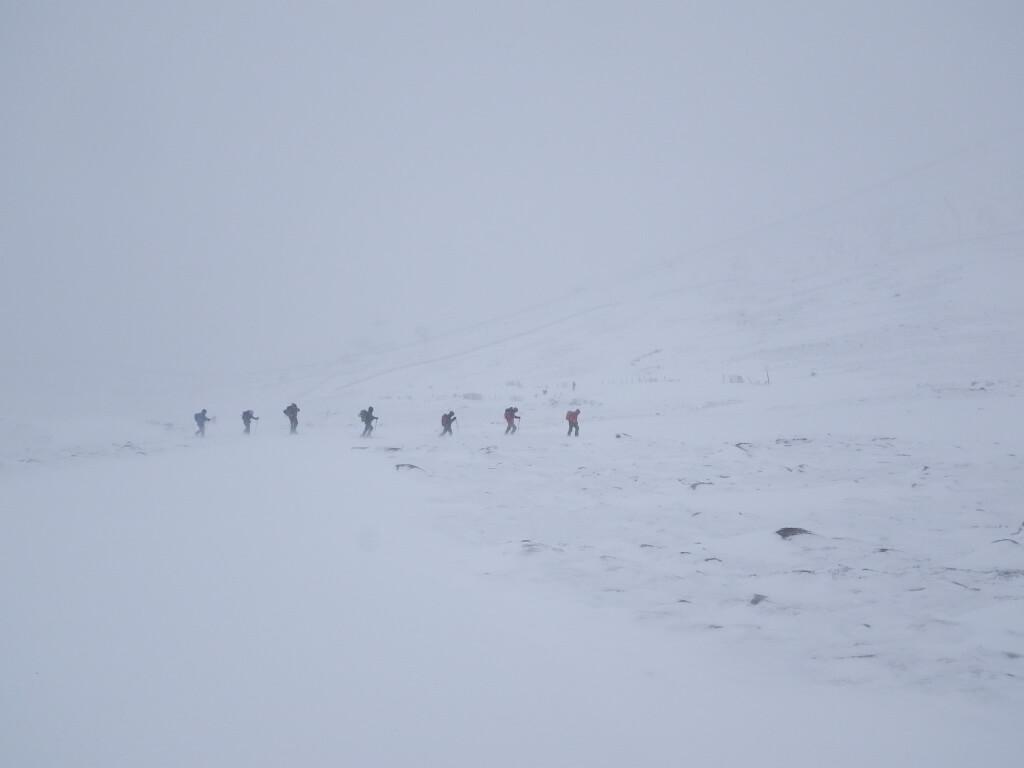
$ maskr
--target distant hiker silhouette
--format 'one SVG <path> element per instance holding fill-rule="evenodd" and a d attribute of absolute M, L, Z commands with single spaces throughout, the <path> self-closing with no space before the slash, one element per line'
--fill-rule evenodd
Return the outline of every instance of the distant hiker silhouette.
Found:
<path fill-rule="evenodd" d="M 194 414 L 194 419 L 197 426 L 196 436 L 203 437 L 205 436 L 205 429 L 207 423 L 213 420 L 212 418 L 207 416 L 207 409 L 203 408 L 200 412 Z"/>
<path fill-rule="evenodd" d="M 582 410 L 578 409 L 568 411 L 565 417 L 569 425 L 567 436 L 575 434 L 577 438 L 579 435 L 579 429 L 578 418 Z"/>
<path fill-rule="evenodd" d="M 292 403 L 282 411 L 288 417 L 290 425 L 290 434 L 296 434 L 298 425 L 298 414 L 300 411 L 299 407 L 294 403 Z"/>
<path fill-rule="evenodd" d="M 515 422 L 521 418 L 518 415 L 518 407 L 510 407 L 505 409 L 504 416 L 507 423 L 505 434 L 516 433 L 518 428 Z"/>
<path fill-rule="evenodd" d="M 244 434 L 250 434 L 250 428 L 252 420 L 259 420 L 259 417 L 255 417 L 253 410 L 247 410 L 242 412 L 241 416 L 244 427 Z"/>
<path fill-rule="evenodd" d="M 359 416 L 364 425 L 364 429 L 361 436 L 366 437 L 371 436 L 374 428 L 373 422 L 379 418 L 374 415 L 374 410 L 372 406 L 369 406 L 368 408 L 360 412 Z"/>
<path fill-rule="evenodd" d="M 441 422 L 443 429 L 441 436 L 448 435 L 453 435 L 452 429 L 452 425 L 456 419 L 454 411 L 450 411 L 442 415 Z"/>

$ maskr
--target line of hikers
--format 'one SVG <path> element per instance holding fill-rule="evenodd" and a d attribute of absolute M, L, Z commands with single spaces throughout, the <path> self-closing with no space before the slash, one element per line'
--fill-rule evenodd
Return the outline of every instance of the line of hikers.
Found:
<path fill-rule="evenodd" d="M 517 421 L 521 418 L 518 414 L 518 407 L 511 407 L 505 408 L 504 417 L 507 425 L 505 431 L 505 435 L 517 433 L 518 429 Z M 567 411 L 565 418 L 569 425 L 568 429 L 567 436 L 579 436 L 579 418 L 581 411 L 578 407 L 577 409 Z"/>
<path fill-rule="evenodd" d="M 206 408 L 198 412 L 193 417 L 197 427 L 196 436 L 204 438 L 207 423 L 215 421 L 215 417 L 209 416 Z M 298 427 L 298 414 L 301 409 L 294 403 L 290 403 L 283 411 L 289 420 L 290 434 L 296 434 Z M 252 422 L 260 420 L 253 410 L 244 410 L 241 415 L 244 434 L 251 434 Z"/>
<path fill-rule="evenodd" d="M 518 422 L 521 418 L 518 413 L 518 407 L 510 406 L 504 410 L 506 425 L 505 435 L 514 434 L 518 431 Z M 578 409 L 566 411 L 565 419 L 569 424 L 567 436 L 579 436 L 579 417 L 582 410 Z M 442 431 L 441 436 L 453 434 L 452 426 L 456 419 L 454 411 L 449 411 L 441 416 Z"/>
<path fill-rule="evenodd" d="M 374 430 L 374 422 L 380 419 L 374 413 L 373 405 L 359 412 L 359 417 L 364 426 L 362 437 L 370 437 Z M 504 416 L 507 426 L 504 434 L 515 434 L 518 430 L 518 422 L 521 418 L 518 413 L 518 407 L 510 406 L 504 410 Z M 579 416 L 582 411 L 578 408 L 566 412 L 565 419 L 568 423 L 567 436 L 579 436 Z M 215 417 L 208 416 L 205 408 L 193 415 L 197 427 L 196 436 L 204 437 L 207 423 L 215 421 Z M 299 408 L 295 403 L 291 403 L 282 411 L 289 419 L 290 434 L 297 434 Z M 455 412 L 451 410 L 441 415 L 442 436 L 454 434 L 452 428 L 456 420 Z M 244 434 L 250 434 L 252 421 L 259 421 L 253 410 L 244 410 L 241 415 Z"/>

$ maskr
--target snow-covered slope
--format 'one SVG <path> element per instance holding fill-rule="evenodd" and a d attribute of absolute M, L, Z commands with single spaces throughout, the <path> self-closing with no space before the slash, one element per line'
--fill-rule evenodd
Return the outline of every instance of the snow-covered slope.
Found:
<path fill-rule="evenodd" d="M 460 505 L 434 504 L 442 489 L 437 477 L 395 471 L 388 453 L 354 452 L 338 433 L 313 429 L 295 440 L 282 435 L 212 439 L 194 449 L 33 469 L 6 481 L 0 593 L 6 622 L 0 641 L 4 765 L 28 766 L 220 766 L 337 765 L 422 766 L 723 765 L 905 765 L 1012 765 L 1010 737 L 1018 728 L 1013 710 L 948 696 L 933 700 L 898 683 L 859 689 L 818 686 L 784 652 L 760 654 L 768 663 L 716 644 L 717 636 L 639 625 L 617 610 L 590 609 L 551 582 L 535 586 L 517 577 L 494 552 L 458 542 L 437 528 L 443 512 L 462 518 L 463 531 L 481 524 Z M 523 527 L 540 516 L 580 521 L 576 540 L 593 539 L 602 510 L 567 515 L 550 503 L 535 489 L 514 501 Z M 507 559 L 550 558 L 558 550 L 517 544 Z M 688 586 L 696 603 L 705 590 L 699 581 Z M 620 525 L 626 531 L 636 522 L 623 514 Z"/>
<path fill-rule="evenodd" d="M 1016 295 L 1024 277 L 1024 195 L 992 181 L 1014 156 L 980 150 L 713 245 L 673 265 L 628 271 L 617 284 L 568 290 L 563 301 L 304 370 L 278 372 L 219 387 L 188 384 L 153 397 L 153 411 L 61 433 L 42 422 L 7 425 L 0 471 L 4 486 L 0 600 L 9 625 L 0 644 L 8 763 L 21 765 L 256 764 L 495 765 L 760 764 L 1016 765 L 1014 713 L 1024 699 L 1024 526 L 1020 400 L 1024 378 L 1024 312 Z M 204 442 L 192 438 L 187 415 L 202 406 L 222 415 Z M 372 440 L 359 440 L 356 413 L 371 402 L 382 420 Z M 293 399 L 303 407 L 300 436 L 288 438 L 280 408 Z M 242 438 L 235 414 L 248 406 L 265 416 L 252 437 Z M 521 431 L 505 437 L 501 413 L 511 403 L 521 408 Z M 563 416 L 569 406 L 582 409 L 580 438 L 566 438 Z M 452 407 L 459 417 L 454 438 L 439 439 L 439 416 Z M 539 274 L 511 278 L 526 295 Z M 810 532 L 785 539 L 776 532 L 789 526 Z"/>
<path fill-rule="evenodd" d="M 1024 274 L 1024 208 L 1020 197 L 971 180 L 963 162 L 912 179 L 916 194 L 898 182 L 851 202 L 713 249 L 706 261 L 632 276 L 598 296 L 575 296 L 562 305 L 473 330 L 362 370 L 346 368 L 311 386 L 310 395 L 347 409 L 372 401 L 385 421 L 379 435 L 432 475 L 426 486 L 451 533 L 492 548 L 501 569 L 558 588 L 572 583 L 578 595 L 683 633 L 713 632 L 747 656 L 777 649 L 815 679 L 925 686 L 929 690 L 982 692 L 1021 698 L 1024 578 L 1020 397 L 1024 383 L 1024 310 L 1017 296 Z M 449 406 L 459 411 L 461 432 L 451 444 L 435 441 L 430 424 Z M 502 435 L 501 411 L 509 403 L 521 407 L 522 429 L 513 439 Z M 565 439 L 563 415 L 568 407 L 583 409 L 581 440 Z M 814 533 L 784 541 L 774 531 L 798 526 Z M 957 188 L 943 176 L 960 170 Z"/>

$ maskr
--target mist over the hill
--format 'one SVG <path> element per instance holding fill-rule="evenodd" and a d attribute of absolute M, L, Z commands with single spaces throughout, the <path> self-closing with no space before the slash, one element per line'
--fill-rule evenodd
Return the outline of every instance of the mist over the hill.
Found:
<path fill-rule="evenodd" d="M 1021 121 L 1022 5 L 1013 2 L 937 3 L 521 3 L 499 8 L 475 3 L 4 3 L 0 7 L 0 352 L 5 400 L 92 402 L 102 394 L 123 398 L 144 375 L 240 381 L 250 372 L 325 360 L 376 345 L 409 341 L 586 288 L 614 284 L 633 269 L 688 258 L 710 258 L 694 249 L 818 207 L 922 166 L 933 166 L 983 147 L 1011 148 Z"/>

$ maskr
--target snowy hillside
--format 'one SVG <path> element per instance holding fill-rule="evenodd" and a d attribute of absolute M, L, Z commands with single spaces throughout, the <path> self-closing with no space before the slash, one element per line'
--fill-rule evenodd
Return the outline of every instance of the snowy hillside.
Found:
<path fill-rule="evenodd" d="M 797 660 L 804 673 L 823 681 L 877 682 L 1020 699 L 1024 634 L 1024 525 L 1020 399 L 1024 382 L 1024 311 L 1017 295 L 1024 278 L 1024 199 L 983 183 L 973 184 L 966 169 L 1007 158 L 980 152 L 816 214 L 713 250 L 700 270 L 681 267 L 633 276 L 607 291 L 479 329 L 377 363 L 379 376 L 345 368 L 310 388 L 328 406 L 375 402 L 384 421 L 379 437 L 430 474 L 420 481 L 449 533 L 494 551 L 496 568 L 557 588 L 572 584 L 577 594 L 678 632 L 715 634 L 748 657 L 772 647 Z M 430 422 L 449 406 L 459 411 L 461 432 L 451 444 L 435 441 Z M 507 403 L 520 406 L 522 429 L 512 440 L 502 435 L 501 412 Z M 562 416 L 568 407 L 582 408 L 582 439 L 565 439 Z M 796 526 L 814 533 L 782 541 L 775 530 Z M 343 410 L 326 423 L 351 419 Z"/>
<path fill-rule="evenodd" d="M 165 381 L 151 411 L 58 430 L 46 422 L 8 424 L 0 465 L 4 499 L 0 565 L 2 708 L 8 730 L 0 756 L 9 765 L 851 765 L 1015 765 L 1024 676 L 1024 450 L 1020 434 L 1024 333 L 1024 197 L 971 170 L 1008 161 L 986 149 L 710 246 L 676 265 L 625 273 L 618 282 L 572 290 L 562 301 L 324 365 L 249 378 L 224 386 Z M 188 415 L 204 405 L 220 417 L 203 442 L 193 437 Z M 381 419 L 371 440 L 360 439 L 357 412 L 372 403 Z M 290 439 L 280 409 L 294 399 L 302 407 L 300 435 Z M 521 430 L 506 437 L 501 412 L 510 404 L 520 408 Z M 250 406 L 264 419 L 244 438 L 236 414 Z M 580 407 L 581 437 L 566 438 L 564 412 Z M 439 439 L 441 412 L 457 414 L 455 437 Z"/>

